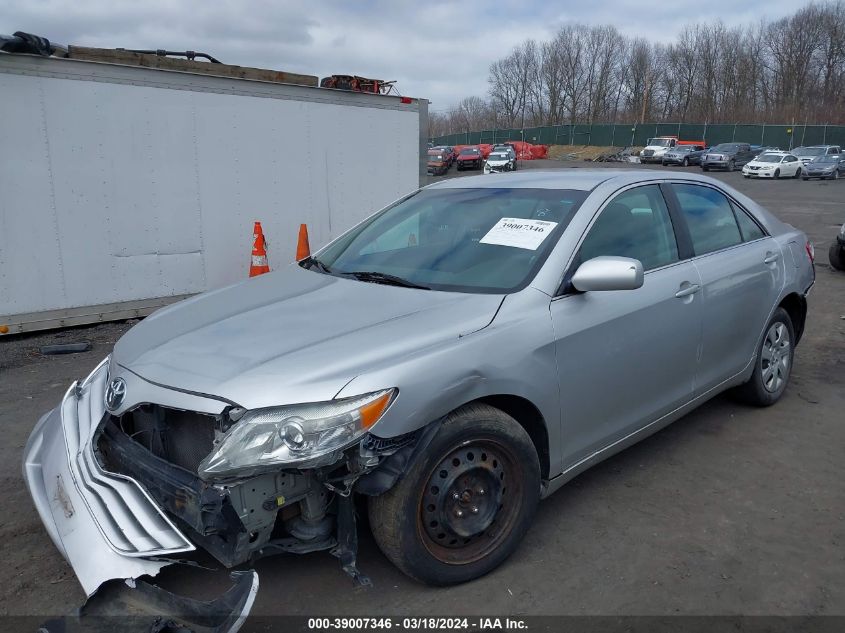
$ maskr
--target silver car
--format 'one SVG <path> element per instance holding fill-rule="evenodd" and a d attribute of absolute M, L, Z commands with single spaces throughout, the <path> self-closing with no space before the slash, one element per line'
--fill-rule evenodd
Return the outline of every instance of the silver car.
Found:
<path fill-rule="evenodd" d="M 505 180 L 475 177 L 446 181 L 419 190 L 363 221 L 314 255 L 278 271 L 162 309 L 132 329 L 88 378 L 71 386 L 59 406 L 39 420 L 25 449 L 24 470 L 29 490 L 48 532 L 90 596 L 106 581 L 149 575 L 198 547 L 229 568 L 272 554 L 331 550 L 348 573 L 366 583 L 356 564 L 355 498 L 365 498 L 375 539 L 386 556 L 407 574 L 425 583 L 448 584 L 471 580 L 496 568 L 519 545 L 541 500 L 585 469 L 665 426 L 730 387 L 752 405 L 772 405 L 783 395 L 805 322 L 806 296 L 814 282 L 813 251 L 805 235 L 735 190 L 705 176 L 635 170 L 522 171 Z M 246 612 L 258 583 L 254 574 L 242 577 L 232 612 Z"/>

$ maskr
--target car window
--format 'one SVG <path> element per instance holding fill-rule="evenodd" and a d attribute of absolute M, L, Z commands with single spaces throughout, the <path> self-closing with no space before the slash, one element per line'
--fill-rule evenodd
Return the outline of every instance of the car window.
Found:
<path fill-rule="evenodd" d="M 744 241 L 746 242 L 751 241 L 765 237 L 765 233 L 749 215 L 742 209 L 735 204 L 731 203 L 738 224 Z"/>
<path fill-rule="evenodd" d="M 516 291 L 528 284 L 544 261 L 588 193 L 575 190 L 482 187 L 422 190 L 369 218 L 318 253 L 319 260 L 331 270 L 323 273 L 344 276 L 363 272 L 389 275 L 436 290 L 499 293 Z"/>
<path fill-rule="evenodd" d="M 702 255 L 742 243 L 742 237 L 729 201 L 724 195 L 712 188 L 697 185 L 675 184 L 674 188 L 682 211 L 686 219 L 692 240 L 695 254 Z"/>
<path fill-rule="evenodd" d="M 582 262 L 597 256 L 622 256 L 640 260 L 645 270 L 650 270 L 679 260 L 677 245 L 666 205 L 658 185 L 647 185 L 626 191 L 618 195 L 604 208 L 582 243 L 578 258 Z"/>

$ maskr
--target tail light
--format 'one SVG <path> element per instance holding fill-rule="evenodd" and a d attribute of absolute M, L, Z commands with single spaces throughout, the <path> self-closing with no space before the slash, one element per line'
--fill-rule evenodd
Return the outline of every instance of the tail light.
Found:
<path fill-rule="evenodd" d="M 814 247 L 812 243 L 808 240 L 806 243 L 805 248 L 808 255 L 810 259 L 811 263 L 814 263 L 815 255 Z"/>

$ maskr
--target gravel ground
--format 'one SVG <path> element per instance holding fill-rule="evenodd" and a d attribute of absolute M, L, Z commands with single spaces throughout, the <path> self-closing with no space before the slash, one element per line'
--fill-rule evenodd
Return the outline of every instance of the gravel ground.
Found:
<path fill-rule="evenodd" d="M 797 349 L 791 384 L 781 402 L 769 409 L 747 408 L 722 395 L 659 433 L 586 472 L 541 504 L 537 519 L 517 553 L 499 569 L 480 580 L 446 590 L 422 586 L 406 578 L 383 558 L 365 528 L 361 530 L 360 566 L 374 581 L 375 590 L 354 589 L 334 558 L 321 553 L 262 560 L 257 566 L 262 580 L 254 614 L 419 614 L 548 614 L 663 615 L 686 614 L 845 615 L 845 486 L 842 475 L 845 424 L 845 276 L 826 266 L 826 247 L 845 218 L 845 182 L 744 181 L 738 173 L 716 175 L 768 206 L 776 215 L 806 231 L 818 248 L 817 283 L 812 293 L 805 337 Z M 20 473 L 21 450 L 34 423 L 43 412 L 56 405 L 69 382 L 90 372 L 130 324 L 115 323 L 42 334 L 0 338 L 0 425 L 6 437 L 0 446 L 2 566 L 0 570 L 0 614 L 42 615 L 72 612 L 85 598 L 72 573 L 47 536 L 25 490 Z M 227 587 L 226 574 L 171 567 L 161 572 L 161 584 L 200 597 Z M 38 352 L 42 344 L 91 340 L 94 349 L 78 355 L 44 357 Z M 535 160 L 522 168 L 587 168 L 595 165 Z"/>

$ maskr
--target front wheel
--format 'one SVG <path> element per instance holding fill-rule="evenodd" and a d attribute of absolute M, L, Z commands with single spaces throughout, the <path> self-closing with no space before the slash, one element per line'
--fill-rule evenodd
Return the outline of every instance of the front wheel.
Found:
<path fill-rule="evenodd" d="M 780 170 L 778 169 L 776 169 L 774 173 L 774 179 L 779 179 L 780 175 Z"/>
<path fill-rule="evenodd" d="M 540 471 L 537 453 L 528 434 L 515 420 L 500 410 L 484 404 L 470 404 L 450 413 L 429 446 L 398 484 L 385 493 L 369 500 L 369 518 L 374 537 L 381 550 L 404 573 L 427 584 L 448 585 L 468 581 L 486 574 L 502 563 L 519 545 L 533 518 L 540 495 Z"/>
<path fill-rule="evenodd" d="M 688 158 L 684 158 L 682 162 L 682 166 L 684 167 L 688 167 L 689 165 L 689 160 Z"/>
<path fill-rule="evenodd" d="M 732 172 L 735 171 L 736 167 L 736 165 L 735 161 L 731 160 L 729 163 L 728 167 L 728 171 Z"/>
<path fill-rule="evenodd" d="M 747 403 L 757 406 L 770 406 L 779 400 L 786 388 L 789 378 L 793 361 L 795 336 L 792 322 L 787 312 L 778 306 L 767 325 L 755 359 L 755 367 L 750 380 L 736 389 L 736 394 Z"/>
<path fill-rule="evenodd" d="M 845 270 L 845 248 L 835 241 L 828 250 L 829 261 L 832 267 L 836 270 Z"/>

